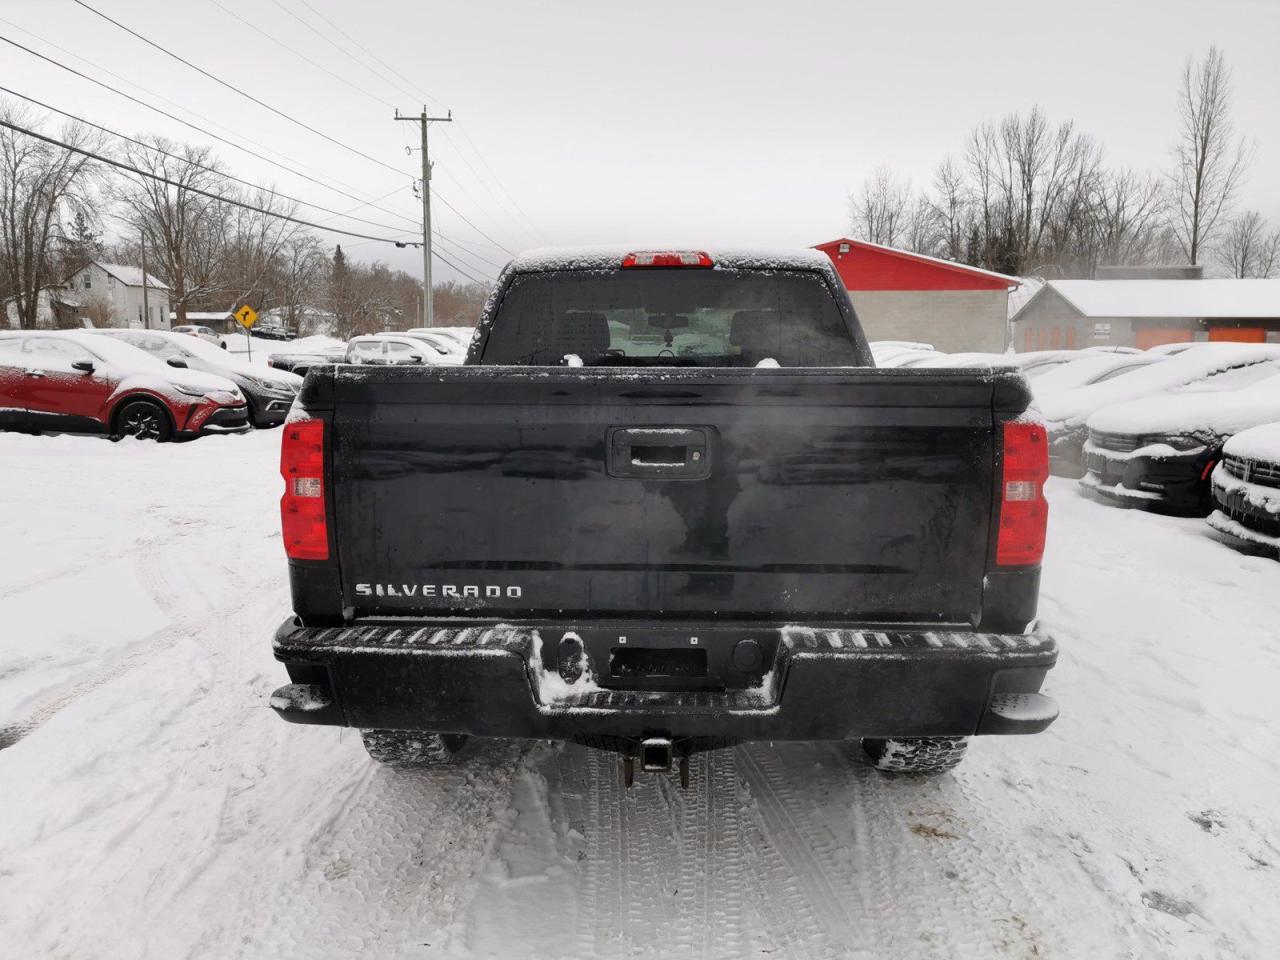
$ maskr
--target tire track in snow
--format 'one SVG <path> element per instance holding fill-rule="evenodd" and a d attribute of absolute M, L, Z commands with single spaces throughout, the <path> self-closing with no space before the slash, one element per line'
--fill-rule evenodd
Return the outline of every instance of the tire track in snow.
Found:
<path fill-rule="evenodd" d="M 790 944 L 788 951 L 813 957 L 845 956 L 849 945 L 858 942 L 857 930 L 847 922 L 849 890 L 841 891 L 828 844 L 813 841 L 809 827 L 796 814 L 804 805 L 794 784 L 782 774 L 771 743 L 735 748 L 755 807 L 760 835 L 757 851 L 767 872 L 761 881 L 771 887 L 778 900 L 771 922 L 780 924 L 777 930 Z M 789 922 L 788 917 L 805 917 L 805 923 Z M 760 894 L 768 897 L 771 890 L 761 889 Z"/>
<path fill-rule="evenodd" d="M 633 788 L 623 787 L 620 757 L 575 746 L 566 750 L 566 756 L 575 755 L 587 789 L 582 808 L 586 856 L 576 878 L 577 915 L 576 954 L 580 957 L 738 957 L 749 951 L 743 906 L 751 889 L 744 876 L 745 851 L 738 819 L 738 786 L 732 753 L 722 752 L 693 758 L 690 789 L 680 789 L 676 775 L 638 773 Z"/>
<path fill-rule="evenodd" d="M 174 563 L 165 556 L 165 549 L 150 541 L 141 545 L 141 552 L 135 546 L 117 556 L 135 554 L 138 578 L 150 599 L 170 621 L 167 625 L 134 641 L 126 651 L 108 660 L 105 666 L 47 699 L 23 718 L 0 726 L 0 750 L 12 746 L 41 727 L 60 712 L 84 697 L 144 665 L 176 642 L 186 638 L 194 638 L 211 652 L 217 654 L 220 649 L 216 641 L 210 641 L 207 635 L 209 631 L 224 624 L 245 605 L 226 609 L 231 597 L 246 597 L 243 590 L 249 579 L 239 572 L 227 571 L 231 588 L 218 604 L 200 604 L 182 603 L 180 597 L 195 597 L 203 601 L 203 596 L 188 588 L 175 587 L 170 578 L 176 569 L 190 570 L 189 565 Z M 94 564 L 85 564 L 56 575 L 27 583 L 23 590 L 48 580 L 81 572 Z"/>
<path fill-rule="evenodd" d="M 446 948 L 458 922 L 470 904 L 476 888 L 476 876 L 510 811 L 513 787 L 531 745 L 521 742 L 492 742 L 464 765 L 416 769 L 379 767 L 370 759 L 333 808 L 318 807 L 319 821 L 305 828 L 300 843 L 278 865 L 271 911 L 259 912 L 256 928 L 241 941 L 243 958 L 298 956 L 307 944 L 323 943 L 327 953 L 395 958 L 430 955 L 423 945 Z"/>

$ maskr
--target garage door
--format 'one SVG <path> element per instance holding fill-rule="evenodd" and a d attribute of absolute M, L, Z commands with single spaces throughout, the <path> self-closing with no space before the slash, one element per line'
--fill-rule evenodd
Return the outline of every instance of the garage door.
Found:
<path fill-rule="evenodd" d="M 1192 341 L 1192 334 L 1189 329 L 1181 328 L 1158 328 L 1149 327 L 1138 329 L 1135 334 L 1135 346 L 1139 349 L 1146 349 L 1164 344 L 1188 342 Z"/>
<path fill-rule="evenodd" d="M 1260 327 L 1210 327 L 1208 339 L 1215 342 L 1228 342 L 1261 343 L 1265 342 L 1265 329 Z"/>

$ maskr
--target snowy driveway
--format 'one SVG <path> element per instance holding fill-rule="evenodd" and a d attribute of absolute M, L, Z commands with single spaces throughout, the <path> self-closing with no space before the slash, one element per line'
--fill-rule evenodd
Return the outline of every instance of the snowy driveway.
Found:
<path fill-rule="evenodd" d="M 276 511 L 278 432 L 162 447 L 82 438 L 0 437 L 0 957 L 73 958 L 628 957 L 1093 958 L 1276 957 L 1280 920 L 1280 563 L 1238 555 L 1209 538 L 1204 523 L 1125 512 L 1081 500 L 1069 481 L 1051 481 L 1052 516 L 1041 613 L 1064 651 L 1047 689 L 1062 701 L 1063 718 L 1041 737 L 977 740 L 957 774 L 932 782 L 891 781 L 865 767 L 847 745 L 755 745 L 695 759 L 692 790 L 651 775 L 622 791 L 614 759 L 578 748 L 506 743 L 485 749 L 473 766 L 434 774 L 376 768 L 351 732 L 281 724 L 265 703 L 284 675 L 270 655 L 269 636 L 288 606 Z"/>

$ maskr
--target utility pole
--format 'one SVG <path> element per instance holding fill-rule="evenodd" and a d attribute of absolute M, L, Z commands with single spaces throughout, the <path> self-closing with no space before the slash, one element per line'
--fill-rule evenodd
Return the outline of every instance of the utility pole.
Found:
<path fill-rule="evenodd" d="M 423 235 L 425 327 L 434 326 L 433 292 L 432 285 L 432 245 L 430 195 L 431 163 L 429 159 L 428 128 L 430 122 L 452 122 L 451 109 L 446 117 L 429 117 L 424 104 L 422 112 L 419 116 L 401 116 L 397 109 L 395 117 L 396 121 L 408 121 L 420 123 L 422 172 L 421 189 L 423 208 Z"/>
<path fill-rule="evenodd" d="M 148 293 L 146 251 L 145 234 L 141 234 L 142 293 L 143 299 L 144 329 L 150 329 L 150 319 Z"/>

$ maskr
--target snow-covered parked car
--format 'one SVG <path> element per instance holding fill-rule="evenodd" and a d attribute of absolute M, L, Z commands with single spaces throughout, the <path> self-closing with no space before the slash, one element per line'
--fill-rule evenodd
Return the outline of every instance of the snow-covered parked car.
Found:
<path fill-rule="evenodd" d="M 1085 472 L 1079 483 L 1085 492 L 1113 503 L 1185 515 L 1206 515 L 1211 507 L 1209 473 L 1221 457 L 1224 443 L 1233 435 L 1262 424 L 1280 421 L 1280 360 L 1265 365 L 1277 373 L 1245 389 L 1207 395 L 1193 387 L 1173 395 L 1158 396 L 1105 407 L 1088 418 L 1089 438 L 1083 449 Z"/>
<path fill-rule="evenodd" d="M 1038 402 L 1052 395 L 1080 387 L 1103 382 L 1128 374 L 1165 359 L 1158 355 L 1083 352 L 1069 364 L 1056 366 L 1034 377 L 1029 377 L 1029 382 L 1033 395 Z"/>
<path fill-rule="evenodd" d="M 273 427 L 283 423 L 303 381 L 299 375 L 250 363 L 239 355 L 216 347 L 204 340 L 167 331 L 152 331 L 132 329 L 93 330 L 94 335 L 117 339 L 145 352 L 175 368 L 186 368 L 224 377 L 237 385 L 245 396 L 251 423 L 256 427 Z"/>
<path fill-rule="evenodd" d="M 963 352 L 961 353 L 945 354 L 920 362 L 917 366 L 927 368 L 975 368 L 988 367 L 999 368 L 1018 367 L 1017 355 L 975 352 Z"/>
<path fill-rule="evenodd" d="M 944 355 L 930 344 L 910 341 L 876 341 L 868 343 L 877 367 L 897 367 L 929 358 Z"/>
<path fill-rule="evenodd" d="M 225 350 L 227 346 L 220 336 L 210 327 L 202 325 L 186 324 L 172 327 L 170 332 L 196 338 Z"/>
<path fill-rule="evenodd" d="M 1087 420 L 1097 411 L 1112 404 L 1184 391 L 1205 392 L 1242 389 L 1277 372 L 1275 368 L 1265 365 L 1280 358 L 1280 345 L 1225 343 L 1207 343 L 1122 376 L 1044 396 L 1037 394 L 1037 402 L 1049 431 L 1051 467 L 1056 475 L 1078 478 L 1083 474 L 1082 449 L 1087 437 Z"/>
<path fill-rule="evenodd" d="M 1214 510 L 1206 520 L 1220 537 L 1238 548 L 1268 555 L 1280 561 L 1280 423 L 1271 423 L 1245 431 L 1228 440 L 1224 447 L 1222 460 L 1212 473 L 1212 494 Z"/>
<path fill-rule="evenodd" d="M 421 341 L 404 335 L 379 334 L 354 337 L 349 343 L 343 362 L 348 364 L 367 365 L 387 365 L 391 366 L 433 364 L 437 352 Z"/>
<path fill-rule="evenodd" d="M 377 333 L 372 336 L 399 341 L 412 340 L 422 345 L 425 362 L 431 365 L 459 365 L 465 360 L 466 348 L 462 346 L 452 337 L 425 331 L 415 331 L 402 333 Z"/>
<path fill-rule="evenodd" d="M 105 433 L 112 437 L 129 436 L 160 441 L 222 433 L 238 433 L 250 430 L 245 399 L 236 385 L 223 377 L 170 366 L 117 339 L 76 331 L 0 332 L 0 429 L 31 431 Z"/>

